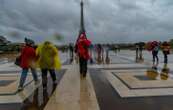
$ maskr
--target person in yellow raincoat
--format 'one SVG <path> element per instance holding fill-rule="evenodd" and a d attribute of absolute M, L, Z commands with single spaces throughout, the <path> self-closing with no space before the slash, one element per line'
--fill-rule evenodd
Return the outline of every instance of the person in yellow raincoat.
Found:
<path fill-rule="evenodd" d="M 60 69 L 61 67 L 60 58 L 59 60 L 58 50 L 51 42 L 47 41 L 44 42 L 44 43 L 38 46 L 36 50 L 36 54 L 38 57 L 37 63 L 40 68 L 41 68 L 42 76 L 42 83 L 44 90 L 47 86 L 47 76 L 48 70 L 50 74 L 53 81 L 53 84 L 56 85 L 56 77 L 55 70 Z"/>

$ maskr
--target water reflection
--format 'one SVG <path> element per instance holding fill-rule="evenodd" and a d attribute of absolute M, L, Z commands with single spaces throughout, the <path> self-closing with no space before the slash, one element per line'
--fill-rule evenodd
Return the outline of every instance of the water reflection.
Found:
<path fill-rule="evenodd" d="M 49 100 L 50 96 L 54 93 L 55 90 L 57 85 L 55 84 L 51 86 L 48 86 L 48 88 L 44 89 L 41 87 L 40 87 L 34 91 L 34 93 L 27 99 L 26 99 L 22 105 L 21 110 L 43 110 Z"/>
<path fill-rule="evenodd" d="M 169 76 L 170 70 L 167 65 L 164 65 L 162 69 L 160 70 L 158 69 L 158 65 L 153 65 L 152 68 L 147 70 L 146 73 L 147 77 L 153 80 L 159 79 L 164 80 L 168 80 Z"/>
<path fill-rule="evenodd" d="M 167 80 L 169 78 L 169 74 L 170 70 L 167 65 L 168 64 L 164 65 L 160 75 L 160 78 L 163 80 Z"/>
<path fill-rule="evenodd" d="M 151 69 L 148 69 L 146 73 L 147 73 L 147 77 L 151 79 L 156 80 L 159 74 L 157 65 L 153 65 Z"/>

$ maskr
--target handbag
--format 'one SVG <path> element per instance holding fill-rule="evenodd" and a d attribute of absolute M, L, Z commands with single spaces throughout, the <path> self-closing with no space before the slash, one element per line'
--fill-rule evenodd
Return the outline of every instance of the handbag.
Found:
<path fill-rule="evenodd" d="M 17 56 L 14 63 L 15 65 L 20 66 L 21 62 L 21 56 Z"/>

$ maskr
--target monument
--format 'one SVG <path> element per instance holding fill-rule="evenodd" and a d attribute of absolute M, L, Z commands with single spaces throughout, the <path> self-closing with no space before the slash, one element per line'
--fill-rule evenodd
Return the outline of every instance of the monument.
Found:
<path fill-rule="evenodd" d="M 80 27 L 79 36 L 83 33 L 85 33 L 84 18 L 84 9 L 83 11 L 84 4 L 83 0 L 81 0 L 81 4 L 80 2 L 81 8 L 81 14 L 80 18 L 81 16 L 80 21 Z"/>

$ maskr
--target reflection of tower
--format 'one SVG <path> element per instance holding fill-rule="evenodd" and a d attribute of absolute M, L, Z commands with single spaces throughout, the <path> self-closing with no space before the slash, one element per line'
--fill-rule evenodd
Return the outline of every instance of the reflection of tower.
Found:
<path fill-rule="evenodd" d="M 83 10 L 84 4 L 83 0 L 82 0 L 80 4 L 81 6 L 81 13 L 80 24 L 80 28 L 79 35 L 85 32 L 84 21 L 84 11 Z"/>

